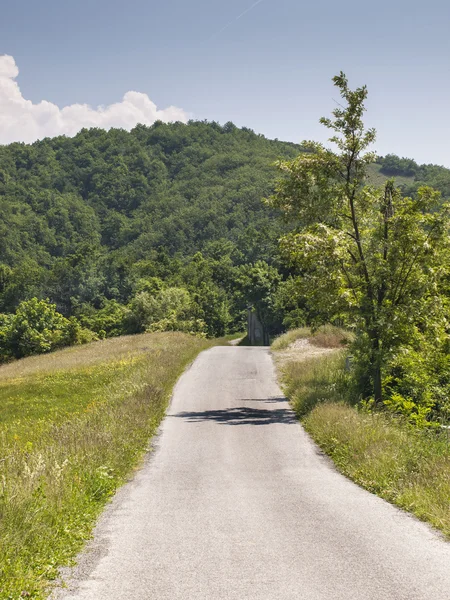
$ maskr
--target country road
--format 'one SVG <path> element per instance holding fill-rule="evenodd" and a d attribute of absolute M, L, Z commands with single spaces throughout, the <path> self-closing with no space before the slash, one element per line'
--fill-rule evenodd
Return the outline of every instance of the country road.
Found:
<path fill-rule="evenodd" d="M 154 450 L 132 481 L 121 489 L 99 522 L 92 543 L 68 578 L 68 587 L 54 596 L 66 600 L 300 600 L 450 600 L 450 545 L 423 524 L 340 476 L 311 442 L 294 417 L 277 384 L 268 348 L 216 347 L 201 354 L 179 382 Z"/>

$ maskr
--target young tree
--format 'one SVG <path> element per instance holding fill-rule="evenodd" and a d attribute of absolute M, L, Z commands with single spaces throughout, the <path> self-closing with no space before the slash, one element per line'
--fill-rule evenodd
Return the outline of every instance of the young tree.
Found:
<path fill-rule="evenodd" d="M 367 166 L 375 160 L 375 155 L 367 150 L 375 139 L 375 131 L 364 127 L 363 116 L 367 94 L 366 86 L 351 90 L 343 72 L 333 80 L 343 100 L 333 112 L 333 118 L 322 118 L 320 122 L 334 132 L 330 139 L 336 150 L 331 150 L 318 143 L 304 142 L 305 151 L 292 161 L 280 161 L 278 165 L 284 175 L 269 203 L 281 209 L 298 227 L 280 240 L 282 252 L 292 265 L 300 269 L 305 293 L 314 305 L 328 314 L 344 315 L 358 330 L 358 357 L 367 374 L 365 393 L 372 393 L 376 402 L 382 402 L 382 367 L 402 345 L 411 343 L 415 336 L 431 331 L 438 338 L 446 335 L 447 323 L 444 316 L 444 303 L 439 284 L 448 268 L 449 214 L 448 206 L 440 204 L 440 194 L 429 187 L 420 188 L 415 198 L 405 198 L 390 180 L 380 189 L 367 185 Z"/>

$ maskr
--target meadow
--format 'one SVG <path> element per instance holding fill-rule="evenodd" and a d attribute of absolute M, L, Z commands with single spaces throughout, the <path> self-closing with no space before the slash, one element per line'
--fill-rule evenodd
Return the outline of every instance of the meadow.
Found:
<path fill-rule="evenodd" d="M 44 598 L 57 575 L 59 567 L 70 563 L 89 537 L 97 517 L 110 497 L 138 465 L 162 419 L 174 384 L 183 370 L 200 351 L 218 343 L 181 333 L 157 333 L 115 338 L 13 362 L 0 368 L 0 599 L 14 600 L 25 597 Z"/>

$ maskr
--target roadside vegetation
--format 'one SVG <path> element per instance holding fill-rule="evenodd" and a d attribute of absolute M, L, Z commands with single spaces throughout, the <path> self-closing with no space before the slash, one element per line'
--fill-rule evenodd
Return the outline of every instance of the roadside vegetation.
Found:
<path fill-rule="evenodd" d="M 447 430 L 424 430 L 413 427 L 404 421 L 389 414 L 357 409 L 341 403 L 320 403 L 303 420 L 304 426 L 318 444 L 333 460 L 341 472 L 366 489 L 410 512 L 439 529 L 450 539 L 450 442 Z"/>
<path fill-rule="evenodd" d="M 303 150 L 296 159 L 277 163 L 282 174 L 275 193 L 267 202 L 282 211 L 293 228 L 281 238 L 280 249 L 285 263 L 290 269 L 291 297 L 299 296 L 306 323 L 314 325 L 313 333 L 306 328 L 294 329 L 277 339 L 272 346 L 286 395 L 309 433 L 343 473 L 367 489 L 424 519 L 450 536 L 450 292 L 450 209 L 436 189 L 422 185 L 425 179 L 436 184 L 440 176 L 434 167 L 420 167 L 412 160 L 389 155 L 380 160 L 370 150 L 377 133 L 363 124 L 367 87 L 351 90 L 344 72 L 333 78 L 342 100 L 329 118 L 321 118 L 321 123 L 331 131 L 330 148 L 316 142 L 302 142 Z M 353 333 L 339 339 L 338 329 L 316 327 L 326 322 L 342 324 Z M 330 348 L 319 353 L 313 345 Z"/>
<path fill-rule="evenodd" d="M 164 414 L 172 387 L 184 368 L 202 350 L 211 346 L 213 342 L 181 333 L 157 333 L 116 338 L 13 362 L 0 368 L 0 599 L 14 600 L 25 597 L 44 598 L 50 581 L 56 577 L 60 566 L 69 563 L 88 538 L 97 517 L 107 501 L 141 459 Z"/>
<path fill-rule="evenodd" d="M 362 402 L 355 396 L 351 373 L 345 367 L 348 350 L 338 348 L 326 354 L 296 354 L 287 347 L 280 348 L 275 341 L 272 346 L 284 391 L 305 428 L 324 452 L 330 456 L 341 472 L 366 489 L 410 512 L 437 528 L 450 538 L 450 429 L 437 427 L 420 428 L 389 411 L 373 410 L 373 403 Z M 292 331 L 285 335 L 292 345 L 298 338 L 298 331 Z M 283 353 L 288 354 L 288 360 L 279 360 Z M 443 425 L 450 425 L 449 421 L 443 421 Z"/>
<path fill-rule="evenodd" d="M 278 166 L 282 174 L 275 193 L 268 201 L 269 205 L 282 211 L 291 225 L 291 231 L 282 236 L 279 246 L 283 259 L 290 268 L 291 297 L 300 296 L 307 323 L 316 326 L 328 322 L 341 324 L 355 333 L 351 348 L 352 359 L 351 382 L 352 394 L 380 410 L 389 410 L 421 428 L 432 427 L 450 415 L 450 205 L 442 201 L 441 193 L 431 187 L 421 186 L 410 197 L 390 179 L 379 188 L 366 182 L 376 156 L 370 149 L 376 138 L 376 130 L 366 127 L 363 120 L 367 90 L 365 86 L 352 90 L 344 73 L 340 73 L 333 81 L 341 96 L 341 103 L 333 110 L 331 118 L 322 118 L 321 123 L 331 131 L 330 148 L 316 142 L 302 142 L 303 151 L 293 160 L 279 161 Z M 381 162 L 380 172 L 396 174 L 406 171 L 411 177 L 426 172 L 413 161 L 389 156 Z"/>
<path fill-rule="evenodd" d="M 308 340 L 312 345 L 323 348 L 342 348 L 348 345 L 354 339 L 354 335 L 350 332 L 338 327 L 331 325 L 323 325 L 314 330 L 309 327 L 303 327 L 290 330 L 276 338 L 273 342 L 271 348 L 276 351 L 285 349 L 298 340 Z"/>

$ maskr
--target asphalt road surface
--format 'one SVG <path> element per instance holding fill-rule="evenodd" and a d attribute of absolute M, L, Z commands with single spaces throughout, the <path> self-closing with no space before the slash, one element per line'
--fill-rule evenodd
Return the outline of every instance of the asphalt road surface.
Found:
<path fill-rule="evenodd" d="M 154 449 L 132 482 L 122 488 L 101 519 L 90 547 L 83 553 L 68 582 L 69 587 L 56 595 L 67 600 L 251 600 L 450 600 L 450 545 L 420 522 L 360 488 L 338 474 L 309 439 L 295 419 L 276 382 L 272 361 L 267 348 L 217 347 L 201 354 L 180 380 Z"/>

